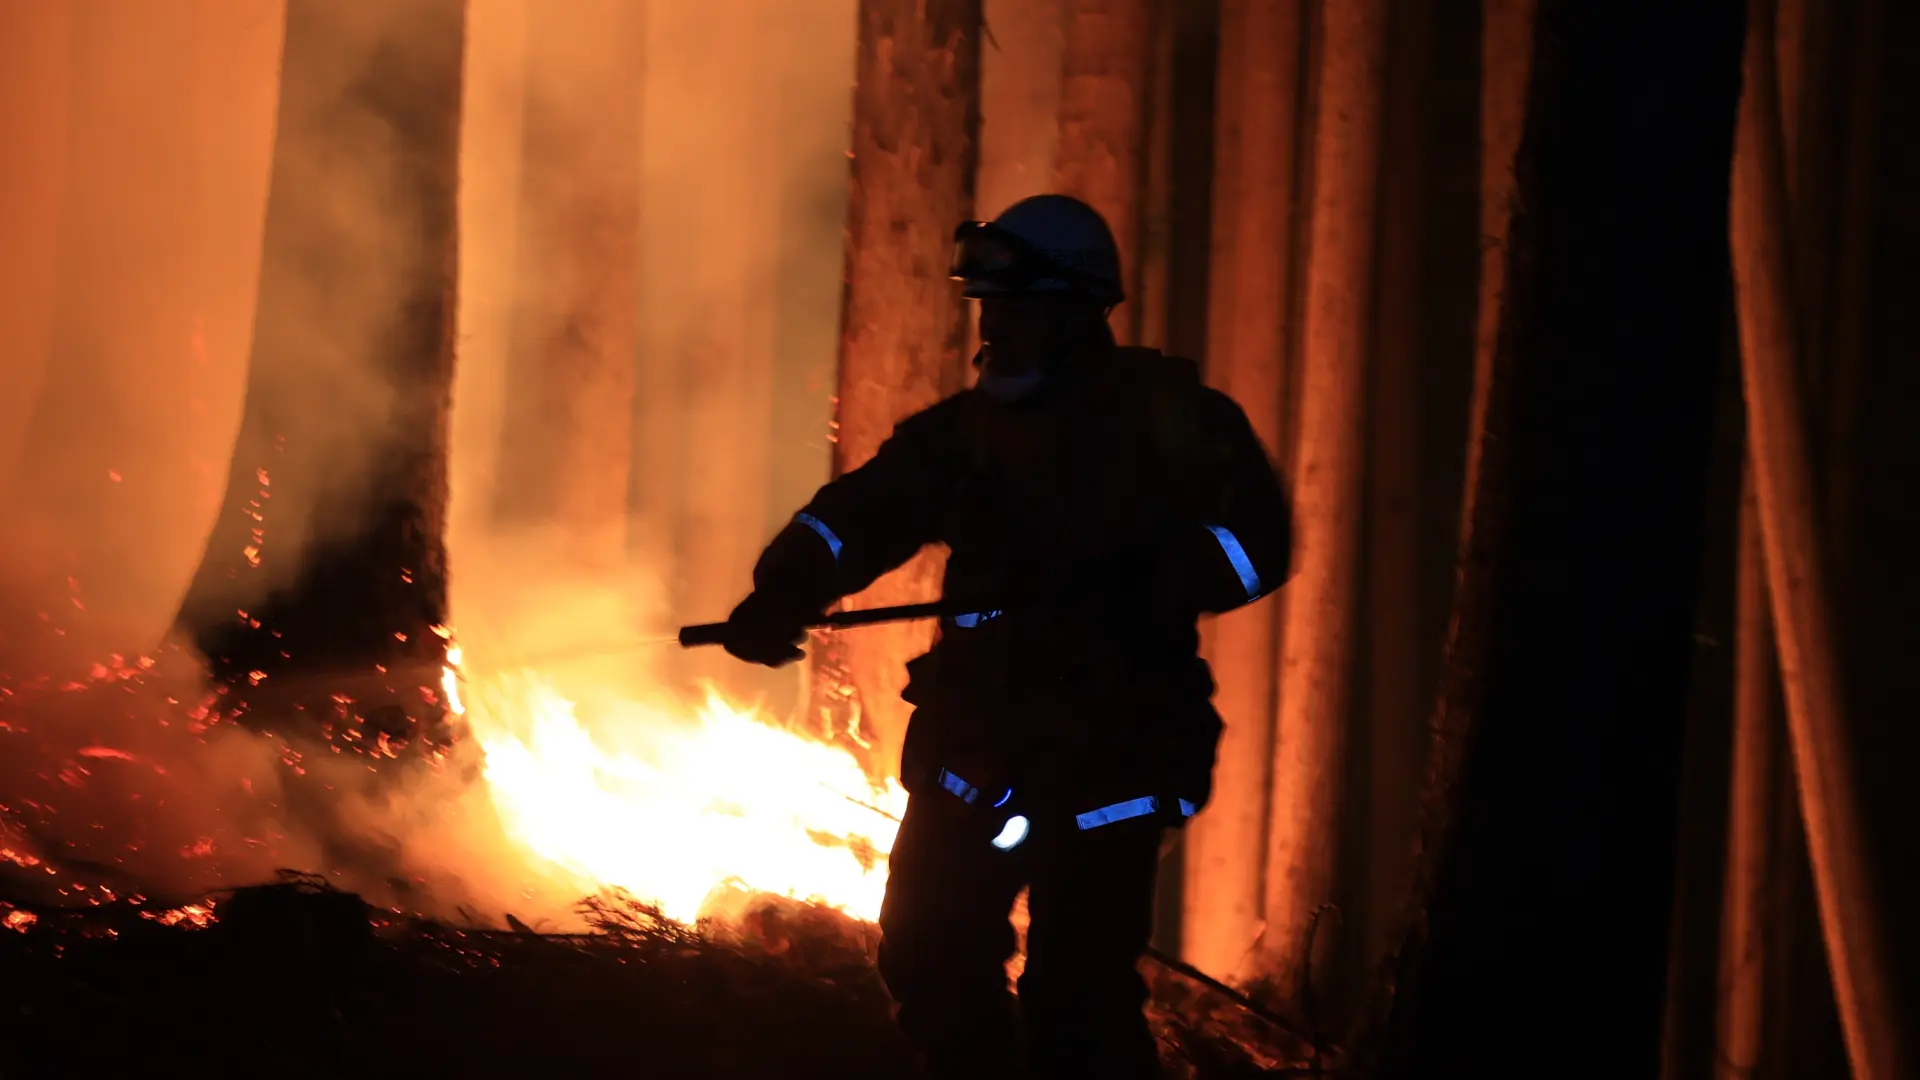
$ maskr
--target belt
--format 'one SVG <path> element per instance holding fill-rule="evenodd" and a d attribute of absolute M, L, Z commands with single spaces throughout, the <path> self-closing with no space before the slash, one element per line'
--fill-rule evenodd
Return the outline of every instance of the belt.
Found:
<path fill-rule="evenodd" d="M 1087 831 L 1120 822 L 1160 814 L 1169 810 L 1176 811 L 1182 821 L 1196 813 L 1200 807 L 1187 798 L 1146 795 L 1101 806 L 1075 815 L 1075 822 L 1079 831 Z M 1012 850 L 1025 840 L 1031 828 L 1030 819 L 1012 806 L 1015 791 L 1009 786 L 982 809 L 1007 811 L 1001 827 L 991 842 L 999 850 Z M 948 769 L 942 767 L 937 774 L 937 781 L 942 788 L 970 807 L 979 804 L 986 792 Z"/>

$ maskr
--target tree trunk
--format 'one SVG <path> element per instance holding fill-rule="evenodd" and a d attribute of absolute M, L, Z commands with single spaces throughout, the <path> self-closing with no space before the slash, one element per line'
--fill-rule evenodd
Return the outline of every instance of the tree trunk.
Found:
<path fill-rule="evenodd" d="M 1777 928 L 1777 889 L 1776 787 L 1780 780 L 1778 694 L 1764 562 L 1750 463 L 1743 469 L 1737 562 L 1734 715 L 1726 874 L 1720 960 L 1720 1001 L 1716 1074 L 1729 1078 L 1753 1076 L 1760 1065 L 1768 972 L 1766 963 Z"/>
<path fill-rule="evenodd" d="M 1172 235 L 1176 169 L 1174 155 L 1177 128 L 1194 118 L 1176 115 L 1175 108 L 1179 99 L 1176 67 L 1189 15 L 1179 4 L 1138 0 L 1151 8 L 1151 55 L 1147 65 L 1148 87 L 1144 102 L 1139 230 L 1132 269 L 1124 269 L 1129 278 L 1131 315 L 1121 321 L 1134 332 L 1134 344 L 1168 351 L 1169 308 L 1174 287 Z"/>
<path fill-rule="evenodd" d="M 1298 459 L 1293 480 L 1298 542 L 1294 576 L 1282 594 L 1279 714 L 1273 770 L 1261 970 L 1281 982 L 1283 997 L 1299 1007 L 1314 988 L 1306 984 L 1320 909 L 1342 899 L 1338 872 L 1344 813 L 1347 728 L 1350 722 L 1361 553 L 1366 387 L 1370 340 L 1388 6 L 1381 0 L 1357 0 L 1324 8 L 1319 86 L 1316 107 L 1301 377 Z"/>
<path fill-rule="evenodd" d="M 898 421 L 959 389 L 966 374 L 964 312 L 958 288 L 946 275 L 954 225 L 972 216 L 977 148 L 981 0 L 861 0 L 853 127 L 851 192 L 834 470 L 838 476 L 868 461 Z M 827 636 L 816 648 L 816 706 L 839 711 L 873 746 L 879 762 L 892 769 L 909 712 L 899 695 L 905 684 L 904 663 L 931 645 L 931 627 L 911 624 L 865 630 L 859 635 Z M 945 557 L 928 551 L 848 603 L 864 608 L 937 598 Z"/>
<path fill-rule="evenodd" d="M 1237 399 L 1267 450 L 1285 457 L 1287 365 L 1297 336 L 1293 319 L 1298 157 L 1305 46 L 1305 9 L 1301 0 L 1223 0 L 1221 11 L 1207 360 L 1208 382 Z M 1277 604 L 1265 603 L 1222 617 L 1207 628 L 1208 654 L 1218 685 L 1214 700 L 1225 721 L 1210 807 L 1187 828 L 1182 951 L 1195 966 L 1224 977 L 1243 975 L 1259 934 L 1275 700 Z"/>
<path fill-rule="evenodd" d="M 1576 1046 L 1581 1072 L 1644 1076 L 1657 1069 L 1672 878 L 1674 813 L 1706 475 L 1725 284 L 1722 221 L 1739 71 L 1740 7 L 1732 2 L 1678 9 L 1648 0 L 1596 5 L 1552 0 L 1540 4 L 1496 349 L 1483 371 L 1460 581 L 1430 770 L 1413 929 L 1389 976 L 1385 1076 L 1471 1075 L 1499 1057 L 1552 1070 Z M 1538 980 L 1547 968 L 1581 973 L 1542 994 Z"/>
<path fill-rule="evenodd" d="M 443 715 L 435 697 L 445 646 L 433 629 L 446 621 L 446 442 L 454 344 L 457 169 L 464 11 L 459 0 L 290 0 L 257 318 L 244 414 L 225 502 L 178 620 L 233 690 L 225 707 L 231 712 L 261 711 L 270 703 L 331 709 L 335 692 L 354 699 L 340 710 L 376 722 L 381 732 L 407 738 Z"/>
<path fill-rule="evenodd" d="M 1794 289 L 1788 250 L 1789 219 L 1769 0 L 1754 0 L 1733 198 L 1732 235 L 1740 317 L 1744 381 L 1749 408 L 1757 497 L 1796 771 L 1825 939 L 1853 1071 L 1857 1080 L 1890 1080 L 1904 1075 L 1894 986 L 1884 966 L 1883 938 L 1854 779 L 1856 746 L 1845 716 L 1818 535 L 1803 408 L 1797 387 L 1799 298 Z"/>
<path fill-rule="evenodd" d="M 546 9 L 527 21 L 525 98 L 522 119 L 514 326 L 507 378 L 506 411 L 494 493 L 496 516 L 502 525 L 549 532 L 554 569 L 609 574 L 624 565 L 638 335 L 640 111 L 644 64 L 644 7 L 641 0 L 572 0 Z"/>
<path fill-rule="evenodd" d="M 1364 581 L 1354 722 L 1366 733 L 1355 748 L 1349 782 L 1366 797 L 1354 800 L 1346 857 L 1353 869 L 1353 916 L 1345 921 L 1337 1000 L 1350 1006 L 1363 957 L 1376 958 L 1384 951 L 1405 894 L 1425 735 L 1427 626 L 1423 550 L 1427 537 L 1423 524 L 1428 367 L 1437 368 L 1443 356 L 1431 337 L 1427 312 L 1437 291 L 1425 281 L 1429 217 L 1438 202 L 1425 144 L 1436 117 L 1428 106 L 1437 95 L 1431 56 L 1438 14 L 1432 0 L 1410 0 L 1393 8 L 1379 198 L 1378 279 L 1365 469 Z"/>
<path fill-rule="evenodd" d="M 1480 263 L 1475 384 L 1469 429 L 1475 435 L 1470 446 L 1465 506 L 1462 517 L 1463 542 L 1472 525 L 1472 509 L 1480 487 L 1480 475 L 1485 455 L 1493 448 L 1479 435 L 1486 431 L 1495 383 L 1493 374 L 1510 262 L 1509 245 L 1512 219 L 1517 210 L 1516 160 L 1527 115 L 1534 40 L 1535 0 L 1483 0 L 1481 130 L 1481 229 L 1485 238 Z"/>
<path fill-rule="evenodd" d="M 1682 735 L 1673 895 L 1669 923 L 1661 1072 L 1662 1080 L 1708 1080 L 1719 1072 L 1717 1021 L 1725 905 L 1732 768 L 1729 747 L 1733 744 L 1739 603 L 1734 554 L 1739 549 L 1745 422 L 1729 308 L 1722 319 L 1721 369 L 1716 374 L 1714 442 L 1702 510 L 1703 539 L 1687 705 Z"/>
<path fill-rule="evenodd" d="M 1189 358 L 1205 357 L 1210 278 L 1214 135 L 1220 47 L 1218 3 L 1194 4 L 1160 3 L 1160 42 L 1154 60 L 1155 95 L 1149 125 L 1148 212 L 1141 242 L 1139 307 L 1140 344 Z M 1155 947 L 1172 956 L 1182 952 L 1186 852 L 1184 831 L 1163 849 L 1156 906 Z"/>
<path fill-rule="evenodd" d="M 1148 125 L 1156 34 L 1156 0 L 1066 0 L 1058 142 L 1054 170 L 1054 191 L 1083 199 L 1105 216 L 1117 240 L 1129 304 L 1118 310 L 1113 330 L 1123 345 L 1138 341 L 1141 310 L 1141 236 L 1144 223 Z"/>
<path fill-rule="evenodd" d="M 1505 543 L 1508 440 L 1512 427 L 1513 353 L 1499 348 L 1508 291 L 1508 270 L 1519 260 L 1510 243 L 1514 218 L 1520 209 L 1517 194 L 1518 154 L 1527 115 L 1534 40 L 1534 0 L 1483 0 L 1480 45 L 1478 298 L 1472 384 L 1468 407 L 1467 448 L 1458 521 L 1455 585 L 1444 645 L 1444 666 L 1430 731 L 1411 882 L 1396 929 L 1398 939 L 1380 967 L 1373 993 L 1356 1025 L 1363 1038 L 1404 1037 L 1404 1023 L 1413 1006 L 1401 1000 L 1401 983 L 1411 984 L 1427 946 L 1427 915 L 1452 822 L 1472 719 L 1485 697 L 1485 662 L 1492 597 L 1494 556 Z"/>

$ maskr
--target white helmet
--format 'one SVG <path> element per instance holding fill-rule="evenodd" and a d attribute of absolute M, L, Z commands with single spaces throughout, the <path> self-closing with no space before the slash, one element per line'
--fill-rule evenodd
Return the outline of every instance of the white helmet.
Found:
<path fill-rule="evenodd" d="M 1117 245 L 1108 224 L 1091 205 L 1070 196 L 1047 194 L 1026 198 L 1011 206 L 992 222 L 965 222 L 956 229 L 952 278 L 965 282 L 965 296 L 978 298 L 1030 293 L 1068 293 L 1113 306 L 1124 299 Z"/>

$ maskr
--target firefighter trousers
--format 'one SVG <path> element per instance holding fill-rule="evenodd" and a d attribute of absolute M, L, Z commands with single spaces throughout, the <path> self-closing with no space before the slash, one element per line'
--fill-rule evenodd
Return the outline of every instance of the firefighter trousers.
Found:
<path fill-rule="evenodd" d="M 937 789 L 911 798 L 890 858 L 890 876 L 881 918 L 880 971 L 897 1005 L 897 1023 L 925 1059 L 934 1080 L 1023 1077 L 1147 1080 L 1160 1076 L 1156 1044 L 1142 1012 L 1148 993 L 1136 966 L 1150 940 L 1162 824 L 1143 818 L 1081 831 L 1072 819 L 1035 818 L 1027 841 L 1007 852 L 989 843 L 998 825 L 983 826 L 976 810 Z M 1016 999 L 1009 992 L 1005 966 L 1017 948 L 1008 914 L 1022 887 L 1028 890 L 1027 956 Z"/>

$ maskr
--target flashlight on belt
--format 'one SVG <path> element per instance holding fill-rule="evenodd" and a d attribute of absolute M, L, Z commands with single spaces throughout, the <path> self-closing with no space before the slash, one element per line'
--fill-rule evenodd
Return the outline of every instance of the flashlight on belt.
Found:
<path fill-rule="evenodd" d="M 1029 818 L 1018 810 L 1011 786 L 1000 788 L 1000 794 L 989 799 L 987 791 L 948 769 L 942 767 L 935 776 L 941 788 L 975 810 L 995 831 L 989 842 L 1000 851 L 1012 851 L 1027 839 L 1031 825 Z"/>

